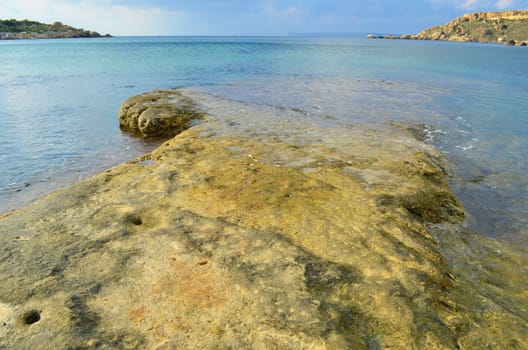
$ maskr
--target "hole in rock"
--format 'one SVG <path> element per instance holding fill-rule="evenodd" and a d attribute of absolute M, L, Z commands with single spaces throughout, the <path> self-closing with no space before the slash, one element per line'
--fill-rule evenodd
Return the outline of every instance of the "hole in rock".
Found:
<path fill-rule="evenodd" d="M 134 225 L 138 226 L 143 224 L 142 218 L 140 216 L 132 214 L 130 214 L 126 216 L 124 220 L 126 223 L 130 223 Z"/>
<path fill-rule="evenodd" d="M 141 218 L 139 217 L 136 217 L 132 218 L 131 222 L 135 225 L 142 225 L 143 223 Z"/>
<path fill-rule="evenodd" d="M 36 310 L 31 310 L 23 314 L 22 319 L 24 323 L 24 324 L 29 325 L 33 324 L 41 320 L 40 312 Z"/>

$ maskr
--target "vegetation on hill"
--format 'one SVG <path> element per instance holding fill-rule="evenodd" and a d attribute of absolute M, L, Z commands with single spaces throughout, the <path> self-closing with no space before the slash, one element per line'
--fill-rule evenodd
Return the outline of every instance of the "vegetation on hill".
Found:
<path fill-rule="evenodd" d="M 25 20 L 8 19 L 6 20 L 0 20 L 0 39 L 28 39 L 51 38 L 71 38 L 94 37 L 102 37 L 99 33 L 92 31 L 85 30 L 62 24 L 61 22 L 56 22 L 52 24 L 46 24 L 35 21 Z M 108 33 L 104 36 L 110 36 Z"/>
<path fill-rule="evenodd" d="M 485 42 L 504 42 L 512 44 L 525 45 L 528 40 L 528 11 L 509 11 L 507 12 L 495 12 L 468 14 L 460 17 L 442 26 L 436 26 L 425 30 L 417 35 L 417 39 Z"/>
<path fill-rule="evenodd" d="M 466 42 L 496 42 L 511 45 L 528 46 L 528 10 L 525 11 L 482 12 L 470 14 L 466 14 L 444 25 L 431 27 L 415 35 L 389 36 L 368 36 L 378 38 L 403 39 L 430 40 L 442 40 Z"/>

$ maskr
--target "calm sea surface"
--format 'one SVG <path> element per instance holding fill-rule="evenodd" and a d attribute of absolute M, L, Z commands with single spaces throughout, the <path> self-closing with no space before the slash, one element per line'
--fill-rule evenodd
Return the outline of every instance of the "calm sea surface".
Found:
<path fill-rule="evenodd" d="M 414 41 L 369 40 L 354 38 L 316 38 L 294 37 L 275 38 L 239 37 L 123 37 L 117 38 L 22 41 L 0 41 L 0 212 L 21 206 L 43 194 L 152 149 L 155 144 L 131 138 L 121 133 L 117 121 L 118 106 L 129 96 L 155 88 L 189 86 L 232 99 L 299 109 L 328 123 L 364 123 L 393 121 L 428 125 L 428 142 L 439 148 L 454 161 L 455 171 L 452 187 L 470 213 L 467 223 L 471 229 L 485 235 L 526 245 L 528 234 L 528 48 L 493 45 Z"/>

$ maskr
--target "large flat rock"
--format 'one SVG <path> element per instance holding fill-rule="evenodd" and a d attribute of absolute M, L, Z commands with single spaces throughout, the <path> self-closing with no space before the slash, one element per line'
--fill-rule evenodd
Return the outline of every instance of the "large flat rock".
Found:
<path fill-rule="evenodd" d="M 184 89 L 180 93 L 195 101 L 208 115 L 208 122 L 185 131 L 150 153 L 41 199 L 29 207 L 0 216 L 0 349 L 187 349 L 224 348 L 269 349 L 528 349 L 528 306 L 526 261 L 505 245 L 476 236 L 460 227 L 465 213 L 447 185 L 447 164 L 436 150 L 412 138 L 404 129 L 387 126 L 323 126 L 295 111 L 230 102 Z"/>

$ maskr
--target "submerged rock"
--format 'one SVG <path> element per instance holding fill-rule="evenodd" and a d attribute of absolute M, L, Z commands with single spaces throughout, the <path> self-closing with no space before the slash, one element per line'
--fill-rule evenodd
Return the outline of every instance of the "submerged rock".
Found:
<path fill-rule="evenodd" d="M 186 130 L 146 156 L 116 167 L 42 199 L 28 207 L 0 217 L 0 348 L 195 349 L 205 348 L 356 349 L 482 349 L 527 349 L 528 290 L 526 262 L 505 245 L 476 236 L 460 227 L 465 211 L 449 190 L 440 154 L 398 128 L 369 128 L 354 126 L 321 129 L 293 111 L 230 102 L 184 89 L 179 95 L 196 101 L 208 114 L 209 122 Z"/>

